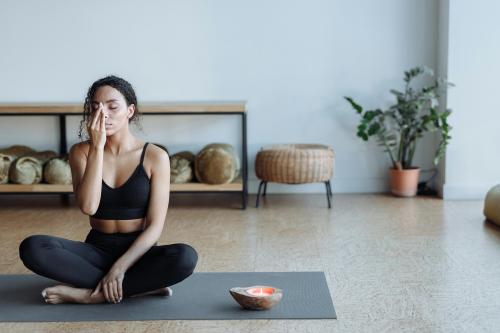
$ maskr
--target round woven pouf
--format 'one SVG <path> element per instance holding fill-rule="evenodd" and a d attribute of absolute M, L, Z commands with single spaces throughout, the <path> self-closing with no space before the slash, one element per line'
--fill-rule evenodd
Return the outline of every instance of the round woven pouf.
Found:
<path fill-rule="evenodd" d="M 265 196 L 268 182 L 272 182 L 286 184 L 300 184 L 321 182 L 325 183 L 327 195 L 328 208 L 332 208 L 330 200 L 332 195 L 330 180 L 333 175 L 334 159 L 334 152 L 332 148 L 328 146 L 320 144 L 276 144 L 263 147 L 257 154 L 255 162 L 255 169 L 257 177 L 261 179 L 257 196 L 256 207 L 258 207 L 261 190 L 262 186 L 264 186 L 263 196 Z"/>
<path fill-rule="evenodd" d="M 500 226 L 500 184 L 490 189 L 487 194 L 485 200 L 483 213 L 488 220 Z"/>

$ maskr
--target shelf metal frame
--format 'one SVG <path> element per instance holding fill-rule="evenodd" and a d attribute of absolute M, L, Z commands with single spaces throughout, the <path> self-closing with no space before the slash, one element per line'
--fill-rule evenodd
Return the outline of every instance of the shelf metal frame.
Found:
<path fill-rule="evenodd" d="M 238 193 L 241 197 L 241 209 L 246 209 L 248 201 L 248 173 L 247 140 L 247 116 L 246 107 L 240 111 L 150 111 L 146 110 L 152 105 L 145 104 L 142 108 L 141 115 L 240 115 L 241 125 L 241 137 L 242 143 L 241 147 L 242 155 L 242 164 L 241 168 L 242 184 L 242 191 L 211 191 L 207 190 L 189 191 L 173 191 L 170 193 Z M 67 105 L 74 111 L 44 111 L 38 112 L 37 108 L 50 109 L 52 105 L 39 105 L 17 104 L 0 105 L 0 116 L 58 116 L 59 124 L 59 151 L 60 155 L 67 154 L 68 150 L 67 144 L 66 123 L 66 115 L 77 116 L 82 114 L 76 111 L 78 104 Z M 68 203 L 70 194 L 75 194 L 72 192 L 60 192 L 56 191 L 52 192 L 36 191 L 32 192 L 0 192 L 0 194 L 59 194 L 64 202 Z M 16 108 L 33 108 L 33 112 L 15 112 Z M 211 108 L 217 108 L 218 103 L 207 103 L 215 105 Z M 64 108 L 64 105 L 54 105 L 58 108 Z M 153 107 L 161 107 L 161 105 L 153 105 Z M 176 104 L 170 104 L 175 106 Z"/>

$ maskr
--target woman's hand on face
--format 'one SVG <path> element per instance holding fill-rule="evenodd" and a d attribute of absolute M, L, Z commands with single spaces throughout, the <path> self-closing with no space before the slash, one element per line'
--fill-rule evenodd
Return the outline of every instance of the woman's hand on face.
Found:
<path fill-rule="evenodd" d="M 108 117 L 104 115 L 104 107 L 101 101 L 97 110 L 92 113 L 92 117 L 87 127 L 87 130 L 90 135 L 91 139 L 91 143 L 96 147 L 100 148 L 104 148 L 106 140 L 105 119 Z"/>
<path fill-rule="evenodd" d="M 98 284 L 95 289 L 92 293 L 92 297 L 96 294 L 102 289 L 102 291 L 106 300 L 111 303 L 111 302 L 116 303 L 121 301 L 123 297 L 122 282 L 123 284 L 124 272 L 121 270 L 112 268 L 101 280 Z"/>

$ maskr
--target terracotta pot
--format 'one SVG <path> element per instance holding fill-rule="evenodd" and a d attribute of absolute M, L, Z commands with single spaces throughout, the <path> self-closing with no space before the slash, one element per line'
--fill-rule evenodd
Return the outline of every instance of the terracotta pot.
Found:
<path fill-rule="evenodd" d="M 411 167 L 413 168 L 399 170 L 399 169 L 389 168 L 390 178 L 390 183 L 391 191 L 395 196 L 410 197 L 415 196 L 417 192 L 420 171 L 420 167 Z"/>

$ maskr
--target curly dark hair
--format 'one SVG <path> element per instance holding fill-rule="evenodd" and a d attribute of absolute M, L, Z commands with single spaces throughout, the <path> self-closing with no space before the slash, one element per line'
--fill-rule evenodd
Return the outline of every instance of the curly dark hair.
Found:
<path fill-rule="evenodd" d="M 83 118 L 80 123 L 79 136 L 80 140 L 83 140 L 82 131 L 88 132 L 87 131 L 86 125 L 91 117 L 91 105 L 94 94 L 101 86 L 110 86 L 118 90 L 124 97 L 128 106 L 135 104 L 135 111 L 133 115 L 129 120 L 129 123 L 134 122 L 141 131 L 142 129 L 140 122 L 141 115 L 139 111 L 136 95 L 132 85 L 127 81 L 122 78 L 113 75 L 109 75 L 96 81 L 90 86 L 85 99 L 83 110 Z M 90 140 L 88 133 L 86 133 L 86 140 Z"/>

